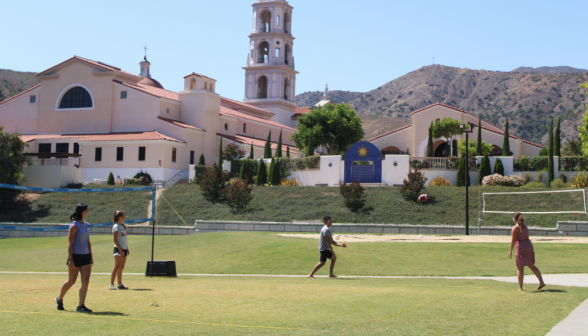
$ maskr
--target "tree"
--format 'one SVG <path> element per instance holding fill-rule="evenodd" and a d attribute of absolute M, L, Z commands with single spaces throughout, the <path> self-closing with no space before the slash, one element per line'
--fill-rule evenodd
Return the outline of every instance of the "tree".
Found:
<path fill-rule="evenodd" d="M 364 190 L 359 181 L 354 181 L 351 185 L 347 185 L 344 181 L 340 186 L 340 193 L 344 199 L 344 205 L 348 208 L 353 212 L 357 212 L 362 209 L 365 205 L 366 200 L 366 196 Z"/>
<path fill-rule="evenodd" d="M 562 154 L 566 156 L 582 156 L 582 144 L 580 140 L 576 140 L 572 139 L 573 140 L 567 140 L 563 147 L 562 148 Z"/>
<path fill-rule="evenodd" d="M 251 180 L 251 176 L 249 176 L 248 160 L 242 160 L 242 162 L 240 172 L 239 179 L 243 180 L 247 179 Z"/>
<path fill-rule="evenodd" d="M 458 156 L 459 151 L 458 150 L 458 142 L 455 138 L 454 140 L 453 138 L 452 145 L 453 156 Z"/>
<path fill-rule="evenodd" d="M 363 139 L 364 135 L 364 131 L 362 125 L 362 121 L 351 108 L 349 104 L 328 104 L 322 107 L 316 108 L 298 118 L 298 132 L 293 134 L 291 138 L 299 149 L 307 149 L 306 145 L 309 144 L 309 140 L 312 130 L 313 136 L 313 140 L 312 144 L 317 147 L 320 146 L 325 149 L 329 155 L 334 155 L 338 153 L 343 153 L 353 144 Z M 315 148 L 312 148 L 313 153 Z"/>
<path fill-rule="evenodd" d="M 257 177 L 256 181 L 256 185 L 260 186 L 264 186 L 267 182 L 267 172 L 266 165 L 263 159 L 260 159 L 258 167 Z"/>
<path fill-rule="evenodd" d="M 472 139 L 468 139 L 468 154 L 474 155 L 476 153 L 477 141 Z M 483 155 L 488 155 L 492 152 L 493 145 L 485 142 L 486 141 L 482 141 L 481 148 L 482 146 L 482 151 Z M 466 141 L 465 139 L 461 139 L 458 143 L 458 151 L 461 156 L 465 155 L 465 151 Z"/>
<path fill-rule="evenodd" d="M 271 131 L 269 131 L 264 150 L 264 158 L 268 159 L 272 158 L 271 143 Z"/>
<path fill-rule="evenodd" d="M 222 136 L 220 139 L 219 150 L 218 165 L 221 169 L 222 171 L 223 159 L 222 142 Z"/>
<path fill-rule="evenodd" d="M 494 170 L 494 174 L 498 174 L 504 176 L 504 167 L 502 162 L 500 158 L 497 157 L 496 160 Z"/>
<path fill-rule="evenodd" d="M 554 172 L 554 158 L 553 160 L 554 153 L 554 149 L 553 128 L 553 119 L 551 119 L 551 121 L 549 133 L 549 144 L 548 165 L 548 181 L 547 185 L 550 186 L 552 181 L 555 179 Z"/>
<path fill-rule="evenodd" d="M 413 173 L 410 169 L 407 176 L 408 180 L 406 179 L 403 180 L 403 184 L 400 190 L 400 192 L 404 199 L 408 201 L 416 202 L 422 190 L 425 189 L 425 186 L 427 179 L 422 173 L 416 169 Z"/>
<path fill-rule="evenodd" d="M 558 117 L 558 121 L 555 133 L 555 139 L 554 137 L 555 144 L 554 151 L 554 155 L 558 157 L 561 157 L 561 130 L 560 132 L 561 119 L 562 118 Z"/>
<path fill-rule="evenodd" d="M 232 209 L 236 210 L 236 212 L 241 212 L 251 201 L 254 197 L 254 194 L 252 193 L 253 187 L 248 185 L 249 183 L 248 179 L 245 180 L 239 179 L 232 182 L 222 191 L 222 195 L 226 198 L 226 204 Z"/>
<path fill-rule="evenodd" d="M 504 137 L 502 151 L 503 156 L 511 156 L 509 136 L 509 124 L 508 119 L 507 117 L 506 121 L 504 133 Z"/>
<path fill-rule="evenodd" d="M 290 158 L 290 156 L 289 145 L 287 148 L 286 157 L 289 158 Z"/>
<path fill-rule="evenodd" d="M 487 155 L 484 155 L 481 160 L 478 177 L 478 186 L 481 186 L 484 178 L 485 177 L 492 174 L 491 173 L 490 161 Z"/>
<path fill-rule="evenodd" d="M 460 127 L 461 121 L 451 118 L 443 118 L 442 120 L 438 120 L 434 122 L 432 126 L 433 133 L 432 135 L 434 139 L 445 138 L 447 142 L 451 144 L 454 136 L 462 134 L 462 131 Z"/>
<path fill-rule="evenodd" d="M 467 175 L 467 182 L 469 187 L 470 183 L 469 169 L 466 169 L 466 161 L 467 159 L 462 154 L 462 156 L 459 163 L 457 176 L 456 185 L 458 187 L 463 187 L 465 186 L 466 178 L 466 173 Z"/>
<path fill-rule="evenodd" d="M 20 139 L 20 134 L 16 133 L 11 134 L 7 132 L 3 132 L 3 127 L 0 125 L 0 183 L 15 185 L 19 185 L 25 182 L 25 178 L 23 168 L 26 164 L 30 164 L 31 160 L 27 157 L 23 155 L 23 151 L 29 145 Z M 0 202 L 12 199 L 21 192 L 17 190 L 5 189 L 4 193 L 9 196 L 3 200 L 4 197 L 0 197 Z"/>
<path fill-rule="evenodd" d="M 272 159 L 271 171 L 271 175 L 270 182 L 273 186 L 279 186 L 281 183 L 282 178 L 281 177 L 280 165 L 279 161 L 274 161 L 276 160 Z"/>
<path fill-rule="evenodd" d="M 588 156 L 588 103 L 586 107 L 586 112 L 582 118 L 582 125 L 578 127 L 578 129 L 580 133 L 580 139 L 582 143 L 582 151 L 584 156 Z M 585 84 L 580 87 L 587 89 L 587 97 L 588 95 L 588 83 Z"/>
<path fill-rule="evenodd" d="M 482 143 L 482 132 L 481 123 L 481 119 L 479 119 L 478 132 L 477 144 L 476 149 L 476 156 L 483 156 Z"/>
<path fill-rule="evenodd" d="M 282 129 L 280 132 L 279 138 L 275 155 L 276 158 L 280 158 L 283 157 L 282 152 Z"/>
<path fill-rule="evenodd" d="M 223 171 L 222 168 L 214 164 L 213 167 L 209 169 L 203 174 L 202 179 L 200 183 L 200 188 L 202 192 L 203 197 L 208 200 L 214 203 L 220 200 L 221 197 L 226 186 L 226 182 L 229 181 L 228 173 Z"/>
<path fill-rule="evenodd" d="M 427 153 L 427 157 L 434 157 L 434 152 L 433 133 L 433 124 L 432 122 L 430 128 L 429 126 L 428 134 Z"/>
<path fill-rule="evenodd" d="M 115 185 L 115 180 L 112 172 L 111 171 L 107 179 L 107 185 Z"/>
<path fill-rule="evenodd" d="M 410 155 L 409 147 L 408 149 L 407 147 L 406 155 Z"/>
<path fill-rule="evenodd" d="M 201 166 L 205 166 L 205 158 L 203 154 L 200 155 L 202 156 L 200 156 L 198 165 Z"/>
<path fill-rule="evenodd" d="M 307 157 L 314 156 L 314 151 L 315 147 L 314 146 L 314 131 L 311 129 L 309 138 L 308 142 L 306 155 Z"/>
<path fill-rule="evenodd" d="M 549 156 L 549 148 L 544 146 L 540 151 L 538 155 L 539 156 Z"/>
<path fill-rule="evenodd" d="M 238 145 L 234 143 L 229 143 L 231 144 L 226 145 L 225 150 L 222 152 L 223 156 L 223 160 L 229 161 L 233 161 L 238 160 L 245 157 L 245 151 Z"/>
<path fill-rule="evenodd" d="M 249 159 L 253 160 L 254 158 L 255 160 L 254 153 L 254 149 L 253 142 L 251 145 Z"/>

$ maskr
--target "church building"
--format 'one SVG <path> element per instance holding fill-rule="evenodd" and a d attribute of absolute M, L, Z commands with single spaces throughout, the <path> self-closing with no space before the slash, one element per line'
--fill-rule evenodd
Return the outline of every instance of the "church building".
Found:
<path fill-rule="evenodd" d="M 195 72 L 186 75 L 182 80 L 184 89 L 179 92 L 167 90 L 153 76 L 151 65 L 145 54 L 136 75 L 109 64 L 76 56 L 37 74 L 40 84 L 0 103 L 0 125 L 8 132 L 19 132 L 29 145 L 27 151 L 31 153 L 58 153 L 81 154 L 80 158 L 61 160 L 35 160 L 35 164 L 79 166 L 82 180 L 91 182 L 95 179 L 105 180 L 111 171 L 116 178 L 131 178 L 141 170 L 146 171 L 155 179 L 167 180 L 175 176 L 188 179 L 190 166 L 197 163 L 202 153 L 208 166 L 217 161 L 220 142 L 225 146 L 230 143 L 239 144 L 248 154 L 253 144 L 255 158 L 261 158 L 267 137 L 270 131 L 273 151 L 277 148 L 278 138 L 282 132 L 282 149 L 284 156 L 288 148 L 292 157 L 303 156 L 290 138 L 296 131 L 292 118 L 295 114 L 295 86 L 297 73 L 294 69 L 292 23 L 292 7 L 284 0 L 258 0 L 253 6 L 253 30 L 250 36 L 251 48 L 245 69 L 245 98 L 243 102 L 222 97 L 216 93 L 219 83 L 214 79 Z"/>

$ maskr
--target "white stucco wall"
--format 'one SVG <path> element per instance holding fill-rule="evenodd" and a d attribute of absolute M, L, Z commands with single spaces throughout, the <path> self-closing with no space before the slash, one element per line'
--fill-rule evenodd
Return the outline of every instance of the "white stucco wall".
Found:
<path fill-rule="evenodd" d="M 27 179 L 25 186 L 43 188 L 60 188 L 70 182 L 77 183 L 81 183 L 81 169 L 70 166 L 23 166 L 25 176 Z"/>
<path fill-rule="evenodd" d="M 87 182 L 93 183 L 95 179 L 106 180 L 111 172 L 113 173 L 115 180 L 120 176 L 121 179 L 133 178 L 142 168 L 82 168 L 81 179 Z M 186 170 L 182 170 L 166 168 L 150 168 L 146 169 L 144 168 L 141 170 L 150 174 L 153 180 L 168 180 L 178 173 L 181 172 L 185 172 L 181 179 L 189 179 L 189 172 Z"/>
<path fill-rule="evenodd" d="M 409 164 L 410 160 L 410 155 L 386 155 L 385 159 L 382 163 L 382 183 L 386 183 L 390 186 L 397 185 L 402 185 L 404 180 L 407 176 L 410 168 Z M 393 166 L 396 161 L 397 165 Z"/>

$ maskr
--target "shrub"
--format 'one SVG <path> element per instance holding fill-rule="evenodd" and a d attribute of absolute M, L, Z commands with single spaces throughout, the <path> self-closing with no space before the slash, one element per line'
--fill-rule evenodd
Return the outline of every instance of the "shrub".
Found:
<path fill-rule="evenodd" d="M 545 184 L 540 182 L 530 182 L 522 186 L 522 188 L 545 188 Z"/>
<path fill-rule="evenodd" d="M 222 152 L 223 160 L 230 161 L 236 161 L 245 156 L 245 151 L 238 145 L 234 143 L 229 143 L 231 144 L 226 145 L 225 149 Z"/>
<path fill-rule="evenodd" d="M 107 180 L 107 185 L 115 185 L 115 182 L 114 177 L 112 172 L 110 172 L 110 173 Z"/>
<path fill-rule="evenodd" d="M 222 194 L 226 199 L 226 203 L 230 208 L 240 212 L 249 204 L 254 197 L 254 195 L 252 192 L 253 186 L 249 186 L 249 181 L 247 180 L 236 179 L 227 186 L 222 190 Z"/>
<path fill-rule="evenodd" d="M 141 169 L 134 177 L 136 179 L 140 178 L 141 177 L 145 177 L 147 180 L 149 185 L 153 183 L 153 180 L 151 176 L 147 172 L 143 172 Z"/>
<path fill-rule="evenodd" d="M 567 183 L 567 176 L 565 174 L 561 173 L 560 175 L 559 173 L 558 179 L 560 179 L 565 183 Z"/>
<path fill-rule="evenodd" d="M 538 171 L 547 170 L 549 161 L 547 156 L 543 157 L 541 156 L 537 156 L 539 157 L 533 157 L 529 159 L 529 171 Z"/>
<path fill-rule="evenodd" d="M 141 185 L 141 179 L 137 178 L 133 178 L 131 179 L 125 179 L 124 181 L 124 185 Z"/>
<path fill-rule="evenodd" d="M 516 163 L 515 162 L 514 168 L 519 171 L 528 171 L 529 169 L 529 160 L 523 155 L 520 160 Z"/>
<path fill-rule="evenodd" d="M 560 157 L 559 160 L 561 171 L 582 171 L 588 169 L 588 157 L 574 156 L 571 156 L 567 157 Z"/>
<path fill-rule="evenodd" d="M 494 174 L 498 174 L 504 176 L 504 167 L 502 162 L 500 158 L 496 158 L 496 160 L 494 170 Z"/>
<path fill-rule="evenodd" d="M 296 178 L 291 178 L 289 179 L 283 179 L 281 182 L 281 186 L 289 186 L 287 187 L 296 186 L 300 186 L 300 184 L 297 180 Z"/>
<path fill-rule="evenodd" d="M 362 209 L 365 205 L 365 194 L 364 190 L 359 181 L 354 181 L 352 184 L 348 185 L 345 182 L 340 185 L 340 192 L 344 199 L 344 205 L 348 208 L 353 212 L 357 212 Z"/>
<path fill-rule="evenodd" d="M 552 181 L 550 187 L 554 189 L 560 189 L 567 188 L 567 187 L 566 183 L 563 180 L 559 179 L 554 179 L 556 180 Z"/>
<path fill-rule="evenodd" d="M 80 189 L 84 186 L 83 185 L 82 183 L 76 183 L 72 181 L 70 181 L 65 185 L 61 188 L 72 189 Z"/>
<path fill-rule="evenodd" d="M 572 178 L 570 184 L 573 188 L 588 188 L 588 174 L 584 171 L 573 177 Z"/>
<path fill-rule="evenodd" d="M 199 165 L 194 167 L 195 171 L 195 177 L 194 181 L 196 184 L 200 184 L 203 176 L 209 168 L 210 167 L 201 166 Z"/>
<path fill-rule="evenodd" d="M 404 199 L 408 201 L 416 202 L 421 193 L 422 190 L 425 189 L 425 184 L 428 179 L 421 174 L 416 168 L 414 172 L 409 171 L 407 178 L 403 181 L 403 185 L 401 188 L 400 192 Z"/>
<path fill-rule="evenodd" d="M 452 186 L 451 182 L 447 179 L 440 176 L 436 176 L 430 183 L 430 186 L 437 186 L 435 187 L 442 186 Z"/>
<path fill-rule="evenodd" d="M 494 174 L 485 177 L 482 182 L 483 186 L 499 186 L 516 187 L 521 187 L 524 183 L 524 179 L 519 176 L 503 176 L 498 174 Z"/>
<path fill-rule="evenodd" d="M 536 176 L 535 182 L 543 183 L 543 179 L 544 171 L 540 171 L 542 172 L 538 172 Z"/>
<path fill-rule="evenodd" d="M 203 154 L 202 153 L 199 159 L 198 165 L 201 166 L 205 166 L 205 158 Z"/>
<path fill-rule="evenodd" d="M 267 182 L 267 172 L 266 165 L 263 159 L 260 159 L 258 169 L 256 181 L 256 185 L 260 186 L 264 186 Z"/>
<path fill-rule="evenodd" d="M 525 172 L 527 173 L 524 173 L 523 179 L 525 184 L 528 184 L 530 182 L 531 178 L 531 174 L 529 172 Z"/>
<path fill-rule="evenodd" d="M 220 200 L 221 197 L 226 186 L 226 182 L 230 179 L 229 178 L 228 174 L 222 170 L 222 168 L 215 164 L 212 168 L 208 169 L 203 175 L 200 184 L 200 188 L 202 192 L 203 197 L 212 202 L 216 202 Z"/>
<path fill-rule="evenodd" d="M 280 165 L 279 161 L 274 161 L 276 160 L 272 159 L 271 172 L 271 177 L 270 181 L 269 181 L 272 185 L 277 186 L 281 184 L 282 177 L 281 176 Z"/>

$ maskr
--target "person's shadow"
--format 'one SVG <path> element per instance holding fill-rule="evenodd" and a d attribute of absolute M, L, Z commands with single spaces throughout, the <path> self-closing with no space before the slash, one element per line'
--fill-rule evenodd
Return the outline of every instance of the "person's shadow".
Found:
<path fill-rule="evenodd" d="M 129 315 L 124 313 L 116 312 L 93 312 L 89 315 L 107 316 L 131 316 Z"/>

